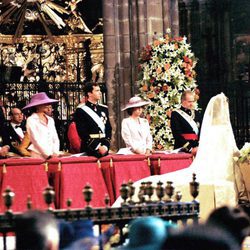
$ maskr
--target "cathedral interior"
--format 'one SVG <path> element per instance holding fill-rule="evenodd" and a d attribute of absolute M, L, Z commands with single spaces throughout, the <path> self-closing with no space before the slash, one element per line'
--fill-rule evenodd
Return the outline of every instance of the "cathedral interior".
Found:
<path fill-rule="evenodd" d="M 60 100 L 57 117 L 61 122 L 61 135 L 62 141 L 70 117 L 82 96 L 82 88 L 87 81 L 94 81 L 100 84 L 103 94 L 102 102 L 108 105 L 113 129 L 113 142 L 114 148 L 119 148 L 122 144 L 120 133 L 120 125 L 124 115 L 120 111 L 121 107 L 130 97 L 138 92 L 138 60 L 141 50 L 157 36 L 163 36 L 169 28 L 173 36 L 186 36 L 198 61 L 196 69 L 197 75 L 197 82 L 200 93 L 199 105 L 204 110 L 210 98 L 215 94 L 223 91 L 229 98 L 232 123 L 237 142 L 241 146 L 249 140 L 250 126 L 250 90 L 249 86 L 250 60 L 250 2 L 246 0 L 174 0 L 156 1 L 140 0 L 132 1 L 110 0 L 71 0 L 67 1 L 55 0 L 2 0 L 1 4 L 0 29 L 0 92 L 2 105 L 8 109 L 15 105 L 25 105 L 32 94 L 38 91 L 45 91 Z"/>
<path fill-rule="evenodd" d="M 123 244 L 132 234 L 138 241 L 148 241 L 144 246 L 134 245 L 130 248 L 126 246 L 118 249 L 167 249 L 154 244 L 172 237 L 171 230 L 180 228 L 184 233 L 185 226 L 202 226 L 191 232 L 190 245 L 208 249 L 216 249 L 207 245 L 208 237 L 219 241 L 223 240 L 222 229 L 225 233 L 225 241 L 230 247 L 222 245 L 224 249 L 248 249 L 250 245 L 250 236 L 245 244 L 246 248 L 241 248 L 244 237 L 250 235 L 250 221 L 247 215 L 242 215 L 244 209 L 250 216 L 250 181 L 249 164 L 250 128 L 250 0 L 4 0 L 0 0 L 0 112 L 1 132 L 8 132 L 4 125 L 8 122 L 21 144 L 26 136 L 28 142 L 25 149 L 30 153 L 39 153 L 28 149 L 36 144 L 44 146 L 45 151 L 55 142 L 57 149 L 38 157 L 17 155 L 10 151 L 10 146 L 17 147 L 19 143 L 5 144 L 1 133 L 0 138 L 0 249 L 31 249 L 27 247 L 18 247 L 18 236 L 24 243 L 31 241 L 37 250 L 38 239 L 30 234 L 44 226 L 41 241 L 45 241 L 44 232 L 49 232 L 49 239 L 57 241 L 55 248 L 50 244 L 40 249 L 59 249 L 59 238 L 67 243 L 69 234 L 76 241 L 77 228 L 90 237 L 86 240 L 80 234 L 80 243 L 89 245 L 95 237 L 96 249 L 109 249 L 102 246 L 106 242 L 112 248 Z M 127 115 L 124 107 L 135 94 L 140 104 L 135 102 L 127 110 L 140 113 L 135 119 L 130 117 L 137 137 L 130 133 L 136 144 L 146 131 L 148 144 L 143 151 L 137 152 L 126 143 L 122 134 L 122 123 Z M 32 212 L 37 209 L 47 210 L 47 214 L 61 220 L 54 222 L 54 231 L 42 223 L 35 228 L 26 223 L 17 225 L 25 211 Z M 174 127 L 170 120 L 176 112 L 180 114 L 193 133 L 182 131 L 179 135 L 189 142 L 174 147 Z M 160 226 L 157 222 L 155 228 L 148 230 L 144 222 L 139 230 L 133 232 L 128 224 L 135 219 L 153 218 L 165 220 L 162 229 L 164 236 L 155 237 Z M 205 131 L 199 138 L 207 139 L 198 144 L 201 121 L 194 121 L 195 114 L 209 109 L 207 117 L 215 117 L 206 122 Z M 165 138 L 171 134 L 169 148 L 155 143 L 154 133 L 159 122 L 163 131 L 160 135 L 162 141 L 166 142 Z M 73 123 L 74 129 L 79 152 L 72 152 L 67 132 Z M 33 114 L 38 124 L 47 130 L 36 130 L 33 134 L 40 139 L 34 140 L 28 123 Z M 218 227 L 203 219 L 222 205 L 226 206 L 214 217 Z M 17 107 L 22 121 L 17 124 L 13 124 L 13 107 Z M 84 88 L 94 82 L 98 84 L 89 91 L 83 105 Z M 197 103 L 197 110 L 181 105 L 183 100 L 192 104 Z M 13 129 L 22 130 L 20 125 L 26 125 L 27 133 L 22 132 L 22 137 Z M 177 238 L 176 242 L 187 247 L 187 238 Z M 142 112 L 153 102 L 152 115 Z M 189 91 L 189 99 L 180 97 L 185 90 Z M 195 238 L 200 242 L 203 236 L 205 240 L 202 246 L 196 244 Z M 58 224 L 65 222 L 59 236 Z M 97 130 L 88 132 L 86 137 L 82 136 L 90 127 Z M 90 147 L 97 154 L 88 154 Z M 130 153 L 118 153 L 124 148 Z M 60 249 L 83 249 L 83 247 L 65 248 Z M 236 239 L 238 248 L 231 244 Z M 31 99 L 40 95 L 40 101 Z M 18 235 L 18 229 L 27 238 Z M 163 101 L 156 104 L 156 97 Z M 153 246 L 149 245 L 148 238 L 152 240 Z M 189 141 L 198 143 L 192 147 Z M 92 234 L 93 224 L 97 230 Z M 41 215 L 40 221 L 47 222 Z M 212 98 L 219 96 L 218 102 Z M 75 224 L 75 228 L 66 226 Z M 88 147 L 82 148 L 85 142 Z"/>

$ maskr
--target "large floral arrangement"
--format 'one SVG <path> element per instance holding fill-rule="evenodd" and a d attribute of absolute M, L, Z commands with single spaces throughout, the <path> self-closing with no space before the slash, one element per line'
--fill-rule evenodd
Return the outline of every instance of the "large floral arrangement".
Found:
<path fill-rule="evenodd" d="M 170 118 L 172 109 L 179 107 L 181 94 L 184 90 L 188 89 L 198 91 L 195 78 L 196 76 L 195 68 L 197 61 L 187 42 L 186 37 L 171 38 L 168 32 L 164 37 L 157 38 L 150 44 L 143 48 L 139 60 L 139 72 L 138 79 L 140 95 L 142 98 L 151 100 L 151 104 L 146 107 L 145 114 L 149 121 L 150 122 L 151 130 L 154 140 L 154 147 L 158 149 L 168 149 L 172 147 L 173 143 L 173 138 L 170 126 Z"/>

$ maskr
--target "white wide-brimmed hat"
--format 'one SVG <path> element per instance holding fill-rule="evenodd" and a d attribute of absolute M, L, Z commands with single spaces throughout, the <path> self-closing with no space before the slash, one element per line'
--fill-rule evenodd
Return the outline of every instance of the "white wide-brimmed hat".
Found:
<path fill-rule="evenodd" d="M 40 105 L 54 103 L 59 101 L 54 99 L 49 98 L 45 92 L 39 92 L 41 93 L 34 94 L 31 98 L 31 99 L 30 103 L 23 108 L 24 109 L 30 108 L 33 107 Z"/>
<path fill-rule="evenodd" d="M 126 110 L 130 108 L 141 107 L 149 104 L 151 102 L 149 101 L 144 100 L 138 96 L 133 96 L 135 97 L 130 98 L 128 103 L 126 104 L 124 108 L 121 109 L 121 111 L 122 111 Z"/>

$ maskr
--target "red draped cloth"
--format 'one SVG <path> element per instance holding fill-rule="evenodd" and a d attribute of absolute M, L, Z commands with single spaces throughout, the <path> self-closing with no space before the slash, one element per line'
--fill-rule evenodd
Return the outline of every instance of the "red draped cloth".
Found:
<path fill-rule="evenodd" d="M 119 197 L 120 193 L 119 191 L 122 183 L 126 183 L 130 180 L 134 182 L 140 179 L 150 176 L 150 168 L 146 159 L 145 155 L 114 155 L 113 158 L 113 167 L 111 168 L 113 179 L 113 183 L 115 198 Z"/>
<path fill-rule="evenodd" d="M 58 209 L 60 208 L 60 194 L 61 176 L 61 161 L 56 158 L 56 159 L 53 158 L 47 162 L 48 175 L 48 179 L 50 186 L 52 186 L 55 192 L 55 208 Z"/>
<path fill-rule="evenodd" d="M 190 166 L 193 160 L 193 158 L 191 154 L 185 153 L 180 153 L 176 154 L 154 154 L 150 156 L 150 160 L 151 164 L 152 172 L 154 175 L 163 174 L 176 171 Z"/>
<path fill-rule="evenodd" d="M 27 210 L 27 206 L 26 205 L 27 201 L 27 197 L 30 196 L 32 201 L 32 208 L 43 209 L 48 208 L 43 198 L 43 193 L 44 189 L 48 186 L 48 180 L 44 165 L 43 160 L 37 159 L 9 159 L 0 160 L 2 180 L 1 187 L 1 193 L 3 193 L 6 188 L 10 187 L 15 194 L 12 209 L 15 213 L 16 212 Z M 5 210 L 2 197 L 1 196 L 0 212 L 4 212 Z"/>
<path fill-rule="evenodd" d="M 42 192 L 48 183 L 54 187 L 56 196 L 55 203 L 55 208 L 66 208 L 66 202 L 68 198 L 72 199 L 72 208 L 83 208 L 86 204 L 82 192 L 85 185 L 89 184 L 92 188 L 94 192 L 90 205 L 94 207 L 104 206 L 104 197 L 108 192 L 111 205 L 120 194 L 119 192 L 121 184 L 130 180 L 134 182 L 138 180 L 149 176 L 152 174 L 162 174 L 174 171 L 188 167 L 192 162 L 192 154 L 179 153 L 181 154 L 154 154 L 149 157 L 145 157 L 145 155 L 111 155 L 98 159 L 94 157 L 81 157 L 59 158 L 54 158 L 45 164 L 43 160 L 30 158 L 8 159 L 0 160 L 0 189 L 1 194 L 7 186 L 11 187 L 15 193 L 13 212 L 26 210 L 27 195 L 31 196 L 34 208 L 47 208 L 43 199 Z M 5 211 L 1 196 L 0 208 L 0 212 Z"/>
<path fill-rule="evenodd" d="M 101 169 L 103 176 L 108 192 L 110 200 L 110 204 L 113 204 L 115 200 L 115 197 L 113 183 L 113 175 L 112 171 L 113 165 L 113 155 L 109 155 L 101 158 L 100 157 Z"/>
<path fill-rule="evenodd" d="M 55 191 L 59 193 L 60 200 L 59 202 L 60 208 L 66 208 L 66 202 L 69 197 L 72 201 L 72 205 L 71 208 L 81 208 L 85 207 L 86 203 L 83 196 L 82 191 L 86 184 L 88 184 L 92 187 L 93 191 L 92 201 L 91 201 L 90 205 L 94 207 L 99 207 L 105 205 L 104 200 L 105 195 L 108 193 L 107 188 L 104 181 L 100 167 L 102 167 L 97 163 L 97 159 L 94 157 L 75 157 L 70 158 L 59 158 L 50 163 L 49 165 L 56 164 L 58 169 L 58 164 L 60 160 L 59 168 L 58 172 L 60 172 L 60 182 L 58 186 L 58 182 L 55 187 L 61 189 Z"/>

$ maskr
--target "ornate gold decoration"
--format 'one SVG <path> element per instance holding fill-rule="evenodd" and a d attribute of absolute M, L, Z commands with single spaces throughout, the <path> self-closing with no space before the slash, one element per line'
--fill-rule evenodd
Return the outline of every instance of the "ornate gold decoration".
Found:
<path fill-rule="evenodd" d="M 42 70 L 43 80 L 47 82 L 77 82 L 77 75 L 79 73 L 80 81 L 84 81 L 85 77 L 84 72 L 84 59 L 85 51 L 83 45 L 89 38 L 91 42 L 89 46 L 91 56 L 92 67 L 91 69 L 93 81 L 104 82 L 104 63 L 103 35 L 79 35 L 57 36 L 53 36 L 53 43 L 46 40 L 46 36 L 21 36 L 17 45 L 13 43 L 13 36 L 0 34 L 0 62 L 7 67 L 20 67 L 22 74 L 20 81 L 36 82 L 40 80 L 40 74 Z"/>
<path fill-rule="evenodd" d="M 63 29 L 68 24 L 72 31 L 77 28 L 82 30 L 87 33 L 92 33 L 87 26 L 83 20 L 80 13 L 77 10 L 77 4 L 82 0 L 72 0 L 67 2 L 63 2 L 59 4 L 52 0 L 29 0 L 25 1 L 15 0 L 4 2 L 2 6 L 3 11 L 0 17 L 0 25 L 13 24 L 17 23 L 17 27 L 13 38 L 15 40 L 21 37 L 24 28 L 23 27 L 26 22 L 30 22 L 39 21 L 42 25 L 49 39 L 52 40 L 52 33 L 50 28 L 51 24 L 51 21 L 56 25 L 58 29 Z"/>

